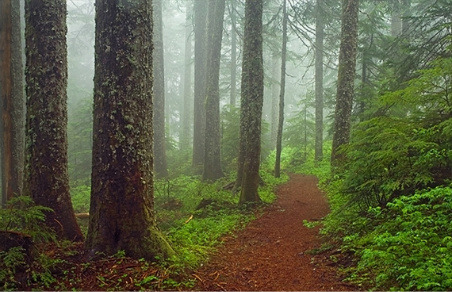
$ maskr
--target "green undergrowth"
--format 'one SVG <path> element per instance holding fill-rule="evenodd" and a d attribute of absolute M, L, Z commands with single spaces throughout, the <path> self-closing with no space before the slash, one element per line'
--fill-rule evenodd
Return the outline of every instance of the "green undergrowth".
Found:
<path fill-rule="evenodd" d="M 244 227 L 250 221 L 254 219 L 259 215 L 261 208 L 256 209 L 238 205 L 239 194 L 232 194 L 230 189 L 233 178 L 228 178 L 212 183 L 205 183 L 193 178 L 181 176 L 174 180 L 159 181 L 156 185 L 156 191 L 155 195 L 157 219 L 159 226 L 167 235 L 177 253 L 177 255 L 167 261 L 168 267 L 177 274 L 195 269 L 208 258 L 209 254 L 222 242 L 224 236 Z M 264 182 L 259 191 L 264 206 L 274 201 L 276 197 L 274 193 L 274 187 L 287 180 L 287 176 L 277 180 L 269 172 L 262 171 L 261 176 Z"/>
<path fill-rule="evenodd" d="M 421 191 L 411 196 L 404 196 L 389 203 L 384 210 L 377 206 L 368 210 L 369 217 L 362 221 L 371 230 L 360 236 L 355 233 L 344 238 L 344 244 L 356 250 L 360 258 L 356 270 L 352 275 L 352 279 L 359 277 L 359 281 L 366 282 L 376 289 L 405 290 L 436 290 L 443 291 L 452 289 L 452 188 L 448 187 L 438 187 L 433 189 Z"/>
<path fill-rule="evenodd" d="M 343 263 L 342 271 L 349 281 L 362 289 L 408 291 L 416 290 L 443 291 L 452 289 L 452 216 L 452 186 L 440 186 L 428 188 L 395 198 L 383 206 L 376 205 L 363 209 L 361 205 L 351 200 L 349 195 L 344 194 L 344 178 L 339 176 L 333 177 L 325 172 L 320 178 L 320 186 L 328 195 L 330 206 L 332 211 L 322 222 L 321 234 L 328 240 L 328 248 L 337 248 L 344 260 L 338 260 L 335 254 L 331 260 Z M 311 169 L 308 173 L 318 172 L 323 173 L 321 169 Z M 308 226 L 319 222 L 305 222 Z"/>
<path fill-rule="evenodd" d="M 119 290 L 164 290 L 187 289 L 192 288 L 196 280 L 191 276 L 191 272 L 207 261 L 211 253 L 223 243 L 225 236 L 233 236 L 233 232 L 245 227 L 247 223 L 259 216 L 267 205 L 274 201 L 276 197 L 274 190 L 277 185 L 287 181 L 287 175 L 277 179 L 264 169 L 261 173 L 262 182 L 259 191 L 263 204 L 250 206 L 238 205 L 239 195 L 231 192 L 233 177 L 228 177 L 213 183 L 202 182 L 198 177 L 180 176 L 176 178 L 156 181 L 154 189 L 156 222 L 176 252 L 175 256 L 156 263 L 130 259 L 122 250 L 112 256 L 104 255 L 98 260 L 80 263 L 78 258 L 83 252 L 83 243 L 58 242 L 55 236 L 44 224 L 44 212 L 52 212 L 49 209 L 34 205 L 29 197 L 21 197 L 10 201 L 7 209 L 0 209 L 0 230 L 9 230 L 31 235 L 35 243 L 39 243 L 36 247 L 32 262 L 28 262 L 25 250 L 19 247 L 0 253 L 0 287 L 7 290 L 28 289 L 46 290 L 50 289 L 65 290 L 77 290 L 83 287 Z M 89 204 L 90 188 L 85 185 L 72 186 L 72 200 L 75 213 L 89 213 Z M 78 221 L 86 234 L 88 220 L 85 218 Z M 84 273 L 90 273 L 90 277 L 83 284 L 80 280 Z"/>
<path fill-rule="evenodd" d="M 209 182 L 202 182 L 198 177 L 182 176 L 171 179 L 160 179 L 155 182 L 154 195 L 156 219 L 158 226 L 166 236 L 176 252 L 175 256 L 163 262 L 163 267 L 170 273 L 170 278 L 165 279 L 165 289 L 188 288 L 192 285 L 193 280 L 187 278 L 188 272 L 194 270 L 207 260 L 209 256 L 222 242 L 224 237 L 246 226 L 246 224 L 257 217 L 262 212 L 262 208 L 275 200 L 276 196 L 274 192 L 275 186 L 288 180 L 288 176 L 284 175 L 280 178 L 276 178 L 264 167 L 260 174 L 263 181 L 258 191 L 263 202 L 257 209 L 238 205 L 239 194 L 234 194 L 231 190 L 234 177 L 227 177 L 213 183 Z M 85 186 L 72 187 L 72 195 L 74 210 L 81 213 L 89 211 L 89 187 Z"/>
<path fill-rule="evenodd" d="M 50 212 L 54 212 L 49 208 L 35 205 L 32 199 L 26 196 L 21 196 L 10 199 L 4 209 L 0 209 L 0 231 L 5 233 L 2 239 L 2 249 L 0 252 L 0 290 L 15 290 L 31 282 L 41 282 L 43 287 L 50 288 L 52 284 L 57 281 L 50 271 L 51 267 L 56 265 L 59 261 L 53 260 L 42 253 L 41 244 L 56 241 L 56 235 L 49 227 L 45 225 L 45 213 Z M 17 246 L 10 243 L 14 241 L 17 241 Z M 6 238 L 11 238 L 11 240 L 6 240 Z"/>
<path fill-rule="evenodd" d="M 406 82 L 398 90 L 387 92 L 375 100 L 375 110 L 387 109 L 355 125 L 348 144 L 339 149 L 344 158 L 332 172 L 318 171 L 321 186 L 328 194 L 331 212 L 325 219 L 321 231 L 336 247 L 347 260 L 346 270 L 349 280 L 365 289 L 376 290 L 452 290 L 452 128 L 451 85 L 450 81 L 452 58 L 439 58 L 431 63 L 428 69 L 418 71 L 415 78 Z"/>

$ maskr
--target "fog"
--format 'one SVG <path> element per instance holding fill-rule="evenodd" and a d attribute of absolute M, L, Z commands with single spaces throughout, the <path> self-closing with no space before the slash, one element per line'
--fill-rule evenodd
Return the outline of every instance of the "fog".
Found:
<path fill-rule="evenodd" d="M 68 45 L 69 77 L 68 83 L 69 139 L 69 163 L 71 179 L 75 182 L 86 183 L 89 179 L 91 155 L 92 95 L 93 97 L 95 13 L 94 0 L 71 0 L 67 2 L 68 14 L 67 19 L 68 33 L 67 37 Z M 165 81 L 165 120 L 167 152 L 170 162 L 180 158 L 182 151 L 184 159 L 191 160 L 190 147 L 184 144 L 180 152 L 180 141 L 184 127 L 189 130 L 189 137 L 193 135 L 193 121 L 187 124 L 183 120 L 184 114 L 193 118 L 193 93 L 185 98 L 184 89 L 185 75 L 184 77 L 185 63 L 190 64 L 190 88 L 193 92 L 193 51 L 194 47 L 193 32 L 193 21 L 186 18 L 187 9 L 192 10 L 191 1 L 163 1 L 163 30 Z M 285 111 L 285 127 L 289 132 L 285 143 L 294 144 L 300 143 L 301 136 L 310 136 L 309 141 L 303 141 L 313 146 L 314 124 L 314 23 L 309 23 L 304 27 L 295 21 L 290 24 L 288 38 L 288 54 L 286 78 Z M 276 128 L 279 96 L 281 40 L 281 1 L 271 1 L 264 9 L 264 63 L 265 85 L 264 95 L 262 157 L 267 156 L 275 147 Z M 231 7 L 229 2 L 226 8 L 221 54 L 220 89 L 220 108 L 223 114 L 232 113 L 230 107 L 231 81 L 231 31 L 235 26 L 237 39 L 236 64 L 236 103 L 232 108 L 240 109 L 241 52 L 242 44 L 244 8 L 241 4 L 233 8 L 236 15 L 236 23 L 232 26 L 231 17 Z M 325 120 L 327 124 L 332 121 L 330 114 L 333 107 L 333 103 L 336 57 L 334 51 L 325 61 L 328 65 L 325 71 Z M 191 37 L 191 60 L 185 60 L 185 47 L 187 37 Z M 231 124 L 226 119 L 222 123 L 224 132 L 233 127 L 237 131 L 238 124 Z M 307 7 L 288 7 L 292 14 L 299 13 L 296 9 L 307 9 Z M 191 105 L 185 114 L 184 98 L 190 99 L 185 103 Z M 227 153 L 229 149 L 224 149 L 225 157 L 234 157 L 233 153 Z M 300 131 L 307 131 L 310 135 L 303 135 Z M 224 141 L 223 147 L 227 148 L 228 141 Z M 332 43 L 337 44 L 338 40 L 332 39 Z"/>

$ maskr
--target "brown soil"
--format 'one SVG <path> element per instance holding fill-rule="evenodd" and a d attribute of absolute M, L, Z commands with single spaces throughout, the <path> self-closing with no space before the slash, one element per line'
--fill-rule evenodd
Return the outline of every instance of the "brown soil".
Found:
<path fill-rule="evenodd" d="M 196 290 L 226 290 L 230 291 L 255 290 L 279 291 L 284 290 L 354 290 L 354 287 L 342 282 L 335 266 L 329 261 L 329 257 L 324 255 L 313 255 L 312 250 L 320 247 L 322 243 L 318 235 L 318 228 L 309 229 L 303 225 L 303 220 L 313 221 L 322 219 L 330 211 L 326 199 L 317 186 L 317 179 L 313 176 L 308 176 L 293 174 L 289 182 L 279 187 L 277 191 L 278 198 L 276 202 L 266 209 L 263 215 L 237 234 L 226 239 L 224 244 L 205 266 L 194 274 L 198 281 Z"/>

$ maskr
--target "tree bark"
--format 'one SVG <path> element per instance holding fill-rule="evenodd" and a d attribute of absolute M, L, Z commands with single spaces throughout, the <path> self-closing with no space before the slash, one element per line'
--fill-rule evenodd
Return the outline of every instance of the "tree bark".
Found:
<path fill-rule="evenodd" d="M 124 250 L 128 256 L 147 259 L 164 258 L 174 253 L 156 226 L 153 205 L 153 183 L 152 118 L 153 109 L 152 102 L 152 38 L 152 2 L 147 0 L 96 0 L 95 70 L 94 91 L 93 159 L 90 216 L 86 247 L 92 256 L 97 252 L 113 254 L 120 250 Z"/>
<path fill-rule="evenodd" d="M 0 121 L 1 145 L 1 151 L 2 197 L 1 204 L 5 207 L 6 201 L 15 196 L 22 196 L 24 157 L 24 105 L 24 93 L 23 82 L 24 74 L 22 60 L 21 26 L 20 21 L 20 1 L 4 0 L 0 5 L 0 79 L 1 101 L 1 117 Z"/>
<path fill-rule="evenodd" d="M 154 108 L 153 115 L 154 139 L 154 169 L 157 177 L 167 177 L 168 173 L 166 157 L 165 124 L 165 88 L 164 65 L 163 33 L 162 6 L 162 0 L 153 0 L 154 33 L 153 34 L 154 38 L 153 40 L 154 46 L 153 57 L 154 87 L 153 104 Z"/>
<path fill-rule="evenodd" d="M 206 74 L 207 36 L 207 9 L 208 1 L 202 0 L 194 0 L 195 33 L 195 48 L 194 75 L 195 79 L 194 84 L 194 123 L 193 146 L 193 166 L 197 172 L 204 163 L 205 141 L 205 108 L 204 104 L 206 95 Z"/>
<path fill-rule="evenodd" d="M 214 181 L 224 176 L 221 166 L 221 146 L 220 123 L 220 103 L 219 80 L 221 52 L 222 35 L 225 6 L 225 0 L 210 0 L 208 7 L 208 38 L 207 61 L 207 70 L 206 99 L 205 103 L 206 113 L 205 152 L 204 165 L 203 180 L 207 180 Z"/>
<path fill-rule="evenodd" d="M 276 149 L 275 170 L 275 177 L 279 178 L 281 174 L 281 161 L 282 143 L 282 139 L 284 119 L 284 108 L 285 88 L 286 62 L 287 40 L 287 21 L 286 0 L 283 0 L 283 31 L 281 56 L 281 76 L 279 102 L 279 114 L 277 134 Z"/>
<path fill-rule="evenodd" d="M 46 213 L 46 223 L 54 229 L 59 237 L 77 241 L 83 239 L 80 229 L 76 221 L 71 201 L 69 189 L 67 146 L 67 89 L 66 0 L 34 0 L 26 2 L 26 71 L 27 113 L 26 117 L 27 153 L 26 174 L 24 188 L 24 193 L 32 197 L 36 204 L 52 208 L 54 212 Z"/>
<path fill-rule="evenodd" d="M 247 0 L 245 4 L 245 16 L 244 39 L 242 71 L 241 110 L 241 139 L 244 146 L 244 156 L 242 153 L 243 165 L 243 171 L 240 198 L 239 200 L 240 204 L 251 202 L 259 202 L 260 198 L 258 192 L 261 143 L 261 125 L 263 101 L 263 67 L 262 44 L 262 24 L 263 0 Z"/>
<path fill-rule="evenodd" d="M 333 139 L 331 162 L 333 166 L 339 165 L 345 158 L 343 154 L 339 151 L 341 146 L 348 144 L 350 138 L 351 122 L 351 115 L 353 103 L 354 91 L 354 84 L 356 69 L 357 41 L 358 29 L 358 22 L 359 0 L 343 0 L 342 9 L 341 43 L 340 47 L 339 62 L 338 79 L 336 100 L 335 117 Z"/>
<path fill-rule="evenodd" d="M 316 7 L 316 27 L 315 50 L 315 161 L 318 162 L 323 160 L 323 111 L 324 103 L 323 99 L 324 95 L 323 77 L 324 73 L 323 63 L 324 37 L 324 30 L 325 22 L 323 18 L 324 12 L 324 0 L 317 0 Z"/>

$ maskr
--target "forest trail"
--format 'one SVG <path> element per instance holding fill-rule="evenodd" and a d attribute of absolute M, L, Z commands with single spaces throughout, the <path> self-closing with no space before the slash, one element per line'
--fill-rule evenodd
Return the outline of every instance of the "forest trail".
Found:
<path fill-rule="evenodd" d="M 311 229 L 303 226 L 303 220 L 319 220 L 329 213 L 329 206 L 323 193 L 317 188 L 317 177 L 293 174 L 288 182 L 277 189 L 277 201 L 267 208 L 262 216 L 252 222 L 243 230 L 225 239 L 225 243 L 212 257 L 208 263 L 194 274 L 199 279 L 196 290 L 225 290 L 229 291 L 254 290 L 278 291 L 296 290 L 300 291 L 317 290 L 353 290 L 353 287 L 341 282 L 337 273 L 337 268 L 320 256 L 315 256 L 308 252 L 321 246 L 321 241 L 318 235 L 319 227 Z"/>

